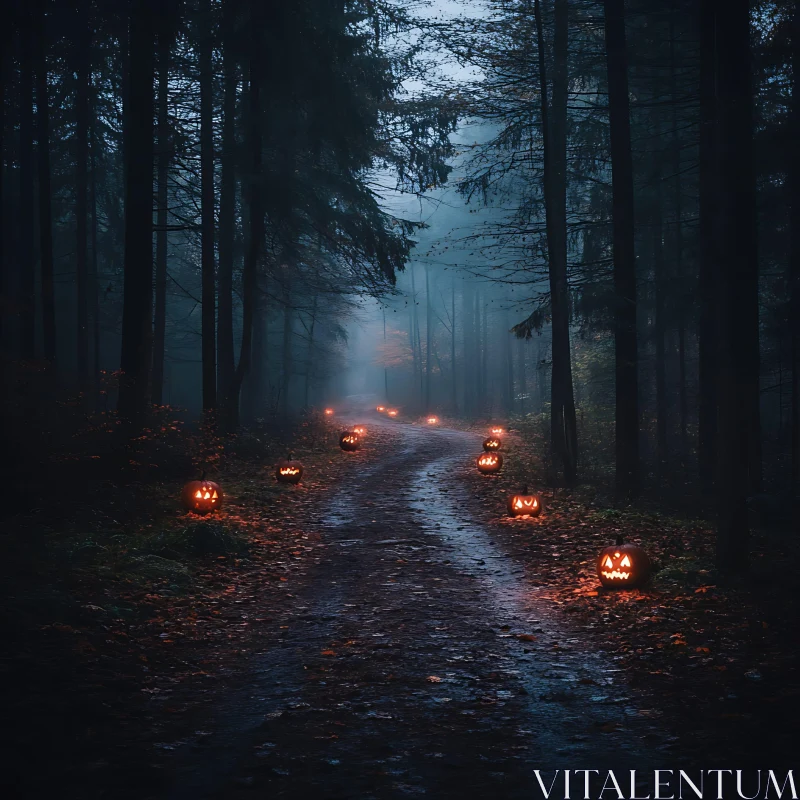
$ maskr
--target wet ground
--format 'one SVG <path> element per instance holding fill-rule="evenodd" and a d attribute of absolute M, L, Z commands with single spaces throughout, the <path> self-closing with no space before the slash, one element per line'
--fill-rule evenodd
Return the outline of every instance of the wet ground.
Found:
<path fill-rule="evenodd" d="M 529 798 L 542 796 L 533 770 L 543 770 L 548 782 L 556 768 L 653 769 L 672 745 L 668 732 L 657 729 L 648 712 L 651 700 L 630 690 L 615 663 L 602 653 L 586 649 L 565 618 L 536 600 L 536 589 L 520 564 L 469 515 L 472 497 L 451 475 L 481 449 L 479 435 L 370 420 L 373 446 L 384 446 L 387 455 L 339 487 L 304 525 L 321 536 L 309 580 L 287 597 L 278 637 L 269 635 L 235 681 L 219 692 L 210 712 L 197 722 L 196 732 L 176 749 L 168 768 L 171 786 L 160 798 L 382 798 L 415 796 Z"/>

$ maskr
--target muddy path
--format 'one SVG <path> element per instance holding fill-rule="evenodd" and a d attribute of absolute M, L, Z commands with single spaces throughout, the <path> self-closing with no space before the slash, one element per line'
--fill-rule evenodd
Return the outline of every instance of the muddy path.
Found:
<path fill-rule="evenodd" d="M 471 517 L 469 491 L 452 478 L 455 469 L 480 451 L 480 437 L 473 434 L 370 420 L 372 430 L 380 433 L 387 454 L 341 487 L 304 524 L 322 536 L 315 565 L 304 585 L 288 599 L 278 637 L 265 641 L 234 684 L 220 692 L 210 712 L 168 764 L 170 788 L 158 796 L 176 800 L 219 797 L 340 798 L 405 797 L 540 797 L 532 770 L 594 767 L 647 770 L 670 739 L 648 716 L 649 700 L 627 688 L 622 674 L 604 654 L 587 650 L 566 619 L 536 600 L 536 590 L 521 565 Z"/>

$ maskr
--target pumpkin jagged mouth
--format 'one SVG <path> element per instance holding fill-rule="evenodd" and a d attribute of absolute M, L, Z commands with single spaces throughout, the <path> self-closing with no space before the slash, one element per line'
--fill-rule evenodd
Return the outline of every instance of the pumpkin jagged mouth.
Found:
<path fill-rule="evenodd" d="M 280 468 L 280 475 L 294 475 L 299 474 L 299 469 L 291 468 Z"/>
<path fill-rule="evenodd" d="M 602 574 L 606 579 L 613 580 L 628 580 L 630 577 L 630 573 L 616 570 L 609 572 L 603 571 Z"/>

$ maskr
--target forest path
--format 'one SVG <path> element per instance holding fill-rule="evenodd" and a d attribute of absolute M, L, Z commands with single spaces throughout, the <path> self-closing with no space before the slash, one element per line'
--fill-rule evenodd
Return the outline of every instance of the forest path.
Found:
<path fill-rule="evenodd" d="M 455 469 L 480 451 L 480 438 L 475 434 L 372 420 L 369 430 L 390 432 L 393 450 L 339 487 L 313 522 L 322 537 L 321 555 L 308 581 L 290 600 L 280 638 L 255 657 L 240 689 L 221 695 L 203 729 L 180 755 L 170 798 L 232 797 L 339 798 L 401 797 L 424 794 L 433 797 L 541 797 L 532 769 L 543 769 L 548 782 L 556 768 L 648 768 L 645 743 L 654 733 L 612 662 L 584 649 L 565 619 L 537 604 L 520 566 L 469 515 L 468 489 L 452 479 Z"/>

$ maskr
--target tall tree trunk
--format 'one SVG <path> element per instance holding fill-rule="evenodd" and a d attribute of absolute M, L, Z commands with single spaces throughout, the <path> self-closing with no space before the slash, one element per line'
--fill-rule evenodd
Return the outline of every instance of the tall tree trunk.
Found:
<path fill-rule="evenodd" d="M 235 239 L 236 164 L 236 98 L 238 82 L 234 32 L 234 3 L 223 3 L 223 107 L 219 231 L 217 366 L 218 373 L 218 388 L 222 398 L 221 405 L 225 407 L 235 369 L 233 315 L 233 274 Z"/>
<path fill-rule="evenodd" d="M 284 418 L 288 416 L 290 407 L 289 400 L 289 394 L 291 381 L 292 361 L 292 339 L 293 319 L 292 298 L 287 265 L 284 269 L 283 282 L 283 329 L 282 352 L 282 410 Z"/>
<path fill-rule="evenodd" d="M 753 479 L 752 444 L 758 433 L 752 405 L 753 388 L 758 379 L 758 328 L 757 309 L 758 275 L 756 229 L 756 210 L 750 36 L 750 3 L 746 0 L 721 0 L 716 4 L 718 125 L 725 134 L 718 141 L 720 194 L 719 259 L 717 266 L 719 323 L 718 392 L 719 413 L 717 494 L 719 503 L 717 558 L 720 569 L 739 571 L 747 569 L 749 534 L 746 495 Z"/>
<path fill-rule="evenodd" d="M 6 141 L 5 134 L 6 120 L 5 107 L 6 85 L 9 80 L 9 66 L 10 54 L 12 47 L 15 16 L 8 12 L 10 18 L 7 25 L 0 26 L 0 303 L 5 306 L 9 280 L 5 235 L 5 217 L 6 213 L 5 202 L 5 147 Z M 6 321 L 0 314 L 0 361 L 7 352 L 7 343 L 8 331 Z M 0 398 L 5 391 L 0 386 Z"/>
<path fill-rule="evenodd" d="M 153 404 L 163 405 L 166 328 L 166 299 L 167 295 L 169 198 L 168 189 L 171 148 L 168 113 L 169 91 L 170 54 L 173 34 L 164 27 L 159 30 L 158 41 L 158 111 L 157 126 L 158 142 L 157 177 L 156 256 L 155 263 L 155 300 L 154 317 L 152 394 Z"/>
<path fill-rule="evenodd" d="M 201 319 L 202 337 L 202 381 L 203 409 L 206 414 L 214 413 L 217 405 L 216 392 L 216 318 L 215 251 L 214 239 L 215 231 L 215 198 L 214 175 L 212 38 L 211 33 L 211 0 L 203 0 L 200 11 L 202 18 L 202 28 L 199 45 L 200 90 L 201 246 L 202 315 Z"/>
<path fill-rule="evenodd" d="M 522 339 L 518 339 L 518 378 L 520 390 L 520 412 L 525 415 L 526 409 L 527 382 L 526 357 L 526 340 Z"/>
<path fill-rule="evenodd" d="M 665 273 L 665 266 L 663 242 L 663 211 L 660 192 L 662 179 L 661 170 L 657 169 L 655 177 L 655 200 L 653 213 L 652 242 L 655 290 L 655 346 L 657 445 L 656 450 L 657 474 L 661 486 L 661 479 L 665 476 L 668 460 L 667 415 L 667 391 L 665 345 L 666 328 L 665 323 L 665 298 L 667 277 Z"/>
<path fill-rule="evenodd" d="M 93 404 L 97 406 L 100 376 L 100 335 L 99 282 L 98 227 L 97 202 L 97 153 L 98 147 L 96 126 L 96 91 L 92 91 L 92 107 L 90 111 L 90 193 L 91 227 L 90 231 L 91 253 L 89 284 L 89 293 L 90 315 L 92 326 L 92 353 L 91 376 L 94 389 Z"/>
<path fill-rule="evenodd" d="M 506 414 L 509 415 L 514 412 L 515 387 L 514 376 L 513 353 L 513 343 L 510 334 L 510 330 L 511 324 L 508 310 L 505 314 L 505 324 L 502 330 L 506 360 Z"/>
<path fill-rule="evenodd" d="M 486 409 L 488 399 L 488 411 L 493 412 L 493 396 L 490 392 L 489 359 L 489 353 L 490 341 L 488 319 L 488 303 L 485 293 L 480 293 L 479 298 L 482 302 L 482 338 L 478 341 L 482 342 L 481 357 L 481 376 L 480 393 L 482 409 Z"/>
<path fill-rule="evenodd" d="M 715 281 L 716 247 L 716 219 L 718 198 L 717 149 L 718 130 L 717 122 L 716 69 L 716 0 L 700 0 L 699 14 L 700 88 L 699 183 L 699 223 L 698 238 L 700 251 L 698 284 L 699 312 L 698 344 L 699 348 L 698 467 L 701 484 L 706 495 L 714 488 L 717 435 L 717 381 L 716 370 L 717 348 L 717 301 Z"/>
<path fill-rule="evenodd" d="M 35 38 L 36 52 L 37 145 L 38 163 L 40 268 L 41 272 L 41 297 L 43 348 L 44 357 L 51 365 L 56 363 L 56 334 L 53 247 L 51 193 L 50 140 L 48 82 L 48 74 L 46 56 L 46 22 L 44 10 L 44 3 L 40 0 L 37 10 L 38 20 L 38 30 Z"/>
<path fill-rule="evenodd" d="M 462 325 L 462 344 L 464 356 L 463 360 L 465 365 L 471 365 L 470 369 L 463 368 L 463 384 L 464 400 L 463 407 L 465 416 L 469 418 L 474 417 L 475 396 L 473 386 L 476 365 L 474 352 L 472 344 L 473 340 L 475 318 L 472 297 L 472 286 L 469 280 L 464 280 L 462 295 L 462 316 L 464 321 Z"/>
<path fill-rule="evenodd" d="M 451 289 L 451 384 L 451 408 L 454 415 L 458 415 L 457 382 L 456 345 L 456 314 L 455 291 L 455 278 L 453 278 Z"/>
<path fill-rule="evenodd" d="M 789 275 L 791 283 L 790 311 L 792 372 L 791 429 L 792 486 L 793 496 L 793 516 L 796 524 L 800 522 L 800 148 L 793 146 L 791 152 L 789 171 L 790 209 L 791 214 Z M 791 127 L 794 143 L 800 141 L 800 0 L 796 0 L 793 13 L 792 28 L 792 78 Z"/>
<path fill-rule="evenodd" d="M 433 321 L 432 306 L 430 288 L 430 271 L 429 266 L 426 262 L 425 268 L 426 304 L 426 344 L 425 367 L 425 392 L 424 411 L 427 415 L 431 410 L 431 385 L 432 363 L 432 335 Z"/>
<path fill-rule="evenodd" d="M 389 398 L 388 375 L 388 368 L 386 359 L 387 355 L 386 351 L 387 343 L 386 318 L 386 310 L 385 305 L 382 307 L 383 325 L 383 344 L 384 350 L 383 354 L 384 370 L 384 400 L 388 403 Z M 316 314 L 317 297 L 315 293 L 314 300 L 314 313 Z M 312 332 L 313 330 L 313 319 L 312 321 Z"/>
<path fill-rule="evenodd" d="M 262 199 L 262 135 L 261 104 L 262 62 L 261 35 L 263 10 L 258 0 L 250 0 L 250 25 L 248 113 L 248 148 L 250 160 L 250 169 L 246 189 L 250 230 L 244 262 L 242 278 L 242 334 L 239 359 L 229 395 L 229 418 L 234 428 L 238 423 L 239 398 L 242 382 L 250 367 L 252 352 L 252 339 L 255 295 L 257 291 L 257 269 L 264 237 L 264 213 Z"/>
<path fill-rule="evenodd" d="M 152 313 L 153 239 L 153 135 L 154 21 L 157 11 L 152 0 L 132 0 L 129 22 L 129 76 L 123 134 L 125 163 L 125 237 L 124 292 L 120 367 L 122 372 L 120 384 L 118 409 L 121 415 L 136 424 L 142 421 L 147 409 Z"/>
<path fill-rule="evenodd" d="M 615 375 L 616 392 L 615 415 L 616 441 L 616 486 L 619 497 L 632 498 L 639 494 L 639 434 L 636 270 L 634 240 L 634 204 L 625 23 L 624 0 L 604 0 L 609 103 L 610 143 L 612 167 L 612 200 L 615 307 Z"/>
<path fill-rule="evenodd" d="M 307 410 L 310 406 L 310 389 L 314 363 L 314 336 L 317 313 L 318 297 L 316 292 L 313 297 L 311 315 L 309 329 L 309 338 L 306 363 L 306 374 L 304 400 L 304 406 Z M 385 307 L 384 310 L 384 344 L 386 339 L 385 320 Z M 384 365 L 385 381 L 389 381 L 386 377 L 386 369 Z M 385 388 L 387 397 L 388 397 L 388 384 Z"/>
<path fill-rule="evenodd" d="M 688 409 L 686 355 L 686 306 L 690 299 L 685 290 L 686 277 L 684 273 L 683 252 L 683 233 L 682 218 L 683 212 L 681 170 L 681 144 L 679 128 L 678 111 L 680 100 L 677 85 L 676 32 L 676 20 L 678 11 L 677 6 L 672 9 L 670 16 L 670 95 L 672 108 L 671 133 L 671 148 L 673 179 L 674 213 L 673 253 L 674 263 L 674 272 L 676 277 L 678 309 L 678 361 L 680 436 L 682 462 L 686 458 L 688 450 Z"/>
<path fill-rule="evenodd" d="M 535 0 L 542 123 L 544 150 L 544 188 L 552 319 L 551 440 L 555 471 L 561 472 L 565 485 L 570 486 L 575 482 L 577 470 L 577 436 L 569 334 L 569 308 L 567 267 L 566 178 L 567 155 L 568 43 L 568 8 L 566 0 L 555 0 L 555 17 L 552 119 L 548 105 L 543 28 L 539 0 Z"/>
<path fill-rule="evenodd" d="M 88 266 L 88 188 L 89 146 L 89 98 L 91 75 L 90 52 L 91 36 L 88 17 L 88 4 L 81 3 L 78 23 L 80 32 L 77 50 L 75 107 L 76 129 L 75 213 L 76 233 L 76 298 L 77 320 L 76 357 L 78 384 L 85 392 L 89 382 Z"/>
<path fill-rule="evenodd" d="M 34 231 L 35 208 L 34 199 L 33 67 L 32 58 L 34 34 L 32 28 L 33 22 L 31 9 L 21 10 L 20 38 L 19 117 L 19 165 L 20 190 L 19 209 L 19 242 L 20 352 L 22 359 L 32 361 L 35 357 L 35 264 Z"/>

